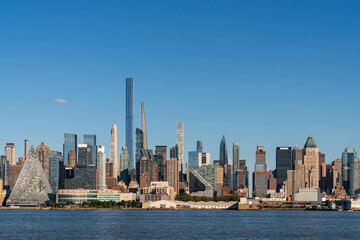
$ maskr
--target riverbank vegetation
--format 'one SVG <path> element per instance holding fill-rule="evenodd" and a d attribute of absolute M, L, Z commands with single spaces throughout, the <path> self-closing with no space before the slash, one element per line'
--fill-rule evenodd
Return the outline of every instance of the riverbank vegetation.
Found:
<path fill-rule="evenodd" d="M 131 201 L 126 201 L 128 202 L 123 201 L 119 202 L 111 201 L 103 201 L 93 200 L 89 202 L 84 202 L 80 204 L 71 201 L 63 202 L 58 203 L 50 202 L 46 204 L 42 204 L 41 207 L 44 208 L 48 207 L 55 208 L 107 208 L 119 209 L 130 208 L 142 208 L 142 204 L 141 202 Z"/>
<path fill-rule="evenodd" d="M 214 197 L 198 196 L 192 196 L 186 193 L 184 193 L 176 195 L 175 200 L 187 202 L 190 201 L 197 202 L 201 201 L 206 202 L 212 201 L 217 202 L 223 201 L 224 202 L 235 201 L 239 201 L 240 197 L 238 196 L 230 195 L 232 196 L 218 196 Z"/>

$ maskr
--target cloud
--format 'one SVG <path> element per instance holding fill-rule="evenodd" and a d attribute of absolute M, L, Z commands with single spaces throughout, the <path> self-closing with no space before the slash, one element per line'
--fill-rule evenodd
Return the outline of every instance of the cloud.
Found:
<path fill-rule="evenodd" d="M 55 99 L 57 100 L 53 100 L 56 102 L 62 104 L 67 102 L 67 100 L 63 99 Z"/>

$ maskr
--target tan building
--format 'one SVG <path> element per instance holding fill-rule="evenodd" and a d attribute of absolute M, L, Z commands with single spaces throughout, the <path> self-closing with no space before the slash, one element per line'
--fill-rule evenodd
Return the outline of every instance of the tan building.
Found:
<path fill-rule="evenodd" d="M 18 164 L 20 165 L 15 165 L 10 167 L 10 176 L 9 180 L 10 186 L 10 191 L 12 191 L 15 185 L 17 179 L 20 174 L 21 171 L 23 166 L 22 164 Z"/>
<path fill-rule="evenodd" d="M 117 125 L 113 124 L 112 123 L 111 130 L 111 161 L 113 164 L 113 177 L 115 177 L 116 178 L 119 174 L 119 162 L 117 156 L 118 156 L 117 152 L 118 144 L 117 129 Z"/>
<path fill-rule="evenodd" d="M 179 175 L 178 166 L 178 162 L 177 158 L 171 158 L 171 159 L 167 161 L 167 180 L 169 184 L 169 186 L 173 187 L 176 193 L 180 192 L 179 191 Z"/>
<path fill-rule="evenodd" d="M 41 143 L 41 144 L 37 146 L 36 151 L 37 158 L 38 158 L 41 164 L 47 178 L 49 181 L 49 160 L 50 152 L 51 152 L 49 147 L 44 144 L 44 142 Z"/>
<path fill-rule="evenodd" d="M 285 196 L 292 199 L 293 200 L 295 195 L 299 190 L 300 188 L 304 188 L 305 186 L 305 166 L 303 165 L 297 165 L 296 168 L 296 170 L 288 170 L 287 173 L 287 179 L 285 182 Z"/>
<path fill-rule="evenodd" d="M 5 154 L 10 165 L 12 166 L 16 165 L 16 148 L 14 143 L 6 143 L 5 150 Z"/>
<path fill-rule="evenodd" d="M 76 165 L 76 152 L 75 154 L 74 150 L 70 150 L 68 153 L 68 166 L 71 167 L 75 167 Z"/>
<path fill-rule="evenodd" d="M 308 188 L 319 188 L 320 186 L 320 166 L 319 151 L 311 135 L 309 135 L 309 136 L 306 143 L 304 147 L 304 156 L 305 176 L 305 187 Z"/>
<path fill-rule="evenodd" d="M 6 195 L 6 190 L 4 193 L 3 186 L 3 181 L 4 180 L 0 179 L 0 205 L 1 207 L 3 203 Z"/>

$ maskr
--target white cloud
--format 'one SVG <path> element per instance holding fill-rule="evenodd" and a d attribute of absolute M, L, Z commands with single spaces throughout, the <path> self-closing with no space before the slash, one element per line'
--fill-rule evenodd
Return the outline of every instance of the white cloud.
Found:
<path fill-rule="evenodd" d="M 55 99 L 57 100 L 53 100 L 56 102 L 62 104 L 67 102 L 67 100 L 63 99 Z"/>

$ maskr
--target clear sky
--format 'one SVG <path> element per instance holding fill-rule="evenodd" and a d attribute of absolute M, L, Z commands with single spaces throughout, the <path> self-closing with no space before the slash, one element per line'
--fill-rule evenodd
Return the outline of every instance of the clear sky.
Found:
<path fill-rule="evenodd" d="M 321 152 L 326 153 L 326 162 L 330 162 L 339 157 L 346 146 L 351 145 L 360 152 L 360 115 L 358 110 L 360 79 L 360 1 L 209 1 L 34 1 L 0 1 L 0 95 L 1 107 L 0 146 L 4 146 L 6 142 L 16 142 L 18 158 L 23 154 L 23 139 L 28 138 L 30 144 L 35 146 L 44 141 L 53 150 L 62 151 L 63 133 L 77 133 L 81 144 L 84 133 L 97 134 L 98 145 L 104 145 L 110 157 L 110 131 L 112 123 L 118 124 L 119 148 L 125 144 L 125 77 L 135 77 L 135 127 L 140 127 L 141 100 L 145 102 L 149 146 L 162 145 L 174 146 L 176 142 L 176 123 L 182 121 L 185 129 L 185 161 L 188 151 L 195 150 L 197 139 L 206 142 L 205 150 L 210 152 L 212 161 L 218 159 L 220 138 L 225 134 L 230 155 L 232 159 L 232 142 L 238 139 L 242 158 L 247 159 L 248 167 L 253 170 L 256 145 L 264 145 L 270 170 L 275 168 L 275 146 L 303 146 L 307 137 L 311 132 Z M 55 99 L 65 99 L 66 103 L 58 103 Z"/>

